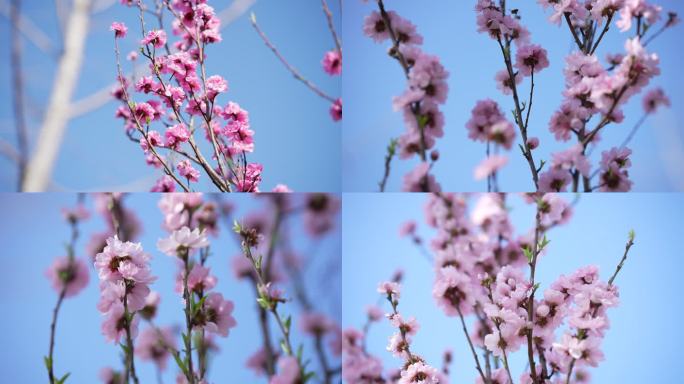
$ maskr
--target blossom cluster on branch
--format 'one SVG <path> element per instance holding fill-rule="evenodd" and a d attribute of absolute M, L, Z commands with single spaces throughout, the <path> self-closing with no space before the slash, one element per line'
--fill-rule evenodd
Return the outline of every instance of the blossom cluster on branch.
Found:
<path fill-rule="evenodd" d="M 191 191 L 203 173 L 219 191 L 258 192 L 263 165 L 247 161 L 247 155 L 254 151 L 255 145 L 248 112 L 233 100 L 223 104 L 219 101 L 220 95 L 228 92 L 228 81 L 220 75 L 208 75 L 206 69 L 207 51 L 210 45 L 221 42 L 220 20 L 206 0 L 155 0 L 153 8 L 140 0 L 121 2 L 138 10 L 141 32 L 139 52 L 148 63 L 149 74 L 132 79 L 123 75 L 118 41 L 126 37 L 128 29 L 123 23 L 113 22 L 110 29 L 114 32 L 119 86 L 112 93 L 123 104 L 116 110 L 116 116 L 123 119 L 127 137 L 140 145 L 148 165 L 161 169 L 164 174 L 151 189 L 156 192 Z M 172 15 L 171 33 L 178 38 L 174 41 L 169 40 L 163 21 L 166 14 Z M 154 16 L 155 28 L 149 25 L 144 17 L 150 14 Z M 287 186 L 279 185 L 275 191 L 288 191 Z M 138 52 L 134 51 L 128 57 L 137 61 Z M 210 156 L 206 156 L 201 147 L 210 148 Z M 164 131 L 154 130 L 153 123 L 158 124 Z M 196 133 L 203 134 L 203 141 L 197 138 Z M 137 95 L 147 100 L 136 100 Z"/>
<path fill-rule="evenodd" d="M 508 163 L 509 156 L 501 152 L 517 146 L 529 167 L 532 184 L 530 191 L 546 192 L 583 191 L 629 191 L 634 183 L 629 178 L 631 150 L 627 146 L 646 117 L 671 102 L 661 88 L 652 88 L 643 98 L 644 113 L 621 145 L 607 147 L 602 153 L 598 164 L 592 164 L 591 154 L 600 144 L 601 134 L 607 126 L 624 122 L 624 106 L 634 97 L 643 91 L 660 72 L 658 55 L 648 50 L 648 45 L 663 32 L 678 24 L 679 17 L 671 11 L 664 19 L 662 8 L 645 0 L 538 0 L 539 5 L 552 12 L 550 22 L 560 25 L 565 22 L 575 45 L 574 49 L 565 59 L 563 101 L 548 123 L 548 129 L 559 142 L 573 141 L 568 148 L 552 154 L 549 160 L 535 159 L 535 150 L 543 144 L 533 126 L 538 124 L 532 115 L 535 93 L 535 76 L 551 65 L 546 48 L 531 42 L 531 32 L 522 23 L 522 12 L 504 0 L 477 0 L 475 7 L 477 32 L 484 34 L 497 43 L 505 67 L 494 75 L 497 88 L 505 95 L 511 96 L 513 121 L 508 121 L 506 108 L 491 99 L 478 100 L 466 125 L 469 139 L 484 143 L 486 157 L 474 170 L 475 180 L 487 180 L 487 192 L 500 191 L 497 175 Z M 407 92 L 393 100 L 395 108 L 403 111 L 407 130 L 399 139 L 390 141 L 385 159 L 385 172 L 379 188 L 383 191 L 389 175 L 392 157 L 398 152 L 402 160 L 417 154 L 422 162 L 404 178 L 403 191 L 439 191 L 439 185 L 430 171 L 439 154 L 434 150 L 428 154 L 435 144 L 435 138 L 443 136 L 444 118 L 438 108 L 447 98 L 447 72 L 441 65 L 437 57 L 425 55 L 418 47 L 423 40 L 412 23 L 392 11 L 386 11 L 382 0 L 376 0 L 379 10 L 366 17 L 363 24 L 364 33 L 378 42 L 390 39 L 392 43 L 389 54 L 402 65 L 408 81 Z M 624 53 L 608 54 L 605 61 L 600 60 L 597 51 L 612 25 L 617 26 L 623 34 L 634 33 L 625 39 Z"/>
<path fill-rule="evenodd" d="M 437 231 L 429 246 L 435 271 L 432 293 L 437 308 L 448 317 L 455 317 L 467 341 L 467 348 L 472 355 L 478 383 L 503 384 L 586 383 L 590 378 L 587 368 L 598 366 L 603 359 L 601 343 L 609 327 L 607 310 L 618 305 L 619 292 L 614 282 L 634 243 L 634 233 L 630 232 L 623 254 L 615 271 L 608 280 L 602 280 L 596 265 L 583 267 L 568 275 L 561 275 L 547 287 L 542 287 L 535 272 L 541 259 L 551 257 L 547 232 L 570 221 L 573 208 L 560 194 L 523 194 L 525 202 L 535 207 L 534 225 L 530 232 L 517 234 L 511 222 L 506 194 L 483 194 L 473 202 L 474 196 L 441 193 L 429 195 L 425 210 L 426 223 Z M 378 291 L 389 304 L 386 317 L 396 331 L 389 339 L 388 351 L 403 360 L 398 372 L 385 370 L 379 357 L 365 346 L 370 323 L 380 321 L 382 311 L 374 306 L 368 312 L 368 321 L 361 331 L 353 328 L 345 330 L 343 364 L 345 368 L 344 376 L 348 383 L 448 383 L 448 365 L 440 371 L 414 352 L 411 344 L 419 328 L 417 319 L 404 317 L 398 310 L 401 291 L 400 278 L 379 283 Z M 415 245 L 422 245 L 422 239 L 417 235 L 415 221 L 401 226 L 400 236 L 411 236 Z M 517 372 L 509 363 L 512 353 L 522 352 L 528 363 Z M 444 360 L 448 363 L 452 360 L 448 353 Z"/>
<path fill-rule="evenodd" d="M 228 337 L 237 324 L 234 312 L 235 304 L 224 296 L 211 265 L 216 257 L 211 244 L 224 238 L 239 245 L 242 252 L 232 263 L 235 278 L 249 283 L 254 289 L 256 311 L 262 338 L 260 350 L 245 359 L 245 366 L 274 384 L 299 384 L 314 381 L 332 384 L 342 372 L 337 360 L 341 353 L 341 330 L 336 320 L 322 307 L 326 299 L 313 296 L 316 292 L 308 289 L 304 266 L 306 261 L 299 255 L 290 232 L 299 225 L 315 245 L 337 230 L 340 201 L 332 195 L 316 194 L 296 196 L 273 194 L 259 197 L 267 208 L 249 213 L 239 222 L 237 235 L 226 232 L 222 237 L 219 229 L 221 221 L 232 219 L 236 208 L 232 201 L 195 193 L 170 193 L 161 195 L 158 206 L 162 214 L 161 228 L 168 234 L 157 241 L 156 248 L 177 266 L 174 291 L 177 295 L 180 324 L 161 325 L 156 322 L 162 295 L 152 289 L 156 280 L 151 265 L 152 256 L 142 243 L 133 241 L 143 226 L 132 209 L 125 207 L 125 194 L 94 194 L 94 205 L 107 224 L 109 230 L 95 235 L 85 249 L 91 254 L 91 262 L 99 281 L 100 299 L 96 306 L 103 316 L 101 329 L 105 340 L 121 347 L 121 368 L 109 367 L 101 369 L 100 378 L 106 384 L 138 383 L 144 381 L 136 367 L 136 361 L 153 363 L 159 375 L 168 368 L 170 360 L 177 369 L 176 383 L 205 384 L 210 382 L 210 363 L 220 364 L 221 355 L 215 337 Z M 45 360 L 51 384 L 66 382 L 70 374 L 59 377 L 55 374 L 54 348 L 58 313 L 64 299 L 75 296 L 88 286 L 90 271 L 86 262 L 76 257 L 75 244 L 79 234 L 77 224 L 91 216 L 80 197 L 77 207 L 64 210 L 64 215 L 73 232 L 66 258 L 57 258 L 46 274 L 59 297 L 53 313 L 50 348 Z M 297 337 L 298 345 L 289 337 L 296 332 L 295 324 L 300 332 Z M 274 328 L 283 334 L 279 339 L 273 335 Z M 310 357 L 318 360 L 316 365 L 308 364 Z"/>

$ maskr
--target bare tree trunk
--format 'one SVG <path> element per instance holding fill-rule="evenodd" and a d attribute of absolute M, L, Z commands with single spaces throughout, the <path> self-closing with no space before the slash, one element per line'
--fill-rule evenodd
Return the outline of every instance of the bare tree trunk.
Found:
<path fill-rule="evenodd" d="M 64 51 L 60 58 L 47 109 L 39 135 L 37 144 L 33 154 L 28 164 L 22 188 L 23 191 L 34 192 L 44 191 L 49 185 L 53 168 L 63 137 L 64 132 L 69 118 L 71 98 L 77 82 L 80 71 L 88 28 L 90 14 L 91 0 L 74 0 L 72 9 L 69 16 L 64 36 Z"/>

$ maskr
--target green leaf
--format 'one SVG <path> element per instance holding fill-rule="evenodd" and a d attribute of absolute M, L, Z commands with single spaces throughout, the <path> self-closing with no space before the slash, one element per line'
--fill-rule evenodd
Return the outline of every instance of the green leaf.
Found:
<path fill-rule="evenodd" d="M 129 350 L 128 346 L 122 343 L 119 344 L 122 350 L 125 355 L 128 355 L 129 351 Z"/>
<path fill-rule="evenodd" d="M 52 360 L 48 356 L 44 356 L 44 362 L 47 369 L 47 370 L 51 370 L 52 364 Z"/>
<path fill-rule="evenodd" d="M 284 340 L 282 339 L 281 338 L 280 344 L 281 348 L 286 355 L 291 355 L 291 352 L 287 346 Z"/>
<path fill-rule="evenodd" d="M 284 326 L 288 333 L 289 333 L 291 326 L 291 316 L 287 316 L 287 317 L 284 322 Z"/>
<path fill-rule="evenodd" d="M 258 298 L 257 299 L 257 303 L 264 309 L 269 309 L 271 305 L 270 304 L 270 300 L 264 297 L 260 297 Z"/>
<path fill-rule="evenodd" d="M 543 238 L 541 241 L 538 245 L 538 251 L 540 251 L 544 249 L 550 242 L 545 234 Z"/>
<path fill-rule="evenodd" d="M 62 378 L 57 380 L 57 383 L 59 384 L 63 384 L 67 379 L 70 375 L 70 373 L 66 373 Z"/>
<path fill-rule="evenodd" d="M 628 237 L 629 235 L 629 241 L 632 242 L 634 241 L 635 237 L 635 232 L 632 228 L 629 232 Z"/>
<path fill-rule="evenodd" d="M 303 344 L 300 344 L 298 347 L 297 354 L 296 358 L 297 356 L 298 361 L 301 361 L 303 354 Z"/>
<path fill-rule="evenodd" d="M 242 230 L 240 223 L 236 220 L 234 220 L 233 226 L 232 228 L 235 233 L 240 233 Z"/>
<path fill-rule="evenodd" d="M 532 263 L 533 258 L 533 254 L 531 250 L 526 246 L 524 246 L 523 245 L 522 250 L 525 256 L 528 261 L 528 263 Z"/>
<path fill-rule="evenodd" d="M 261 270 L 263 257 L 262 255 L 259 255 L 255 261 L 255 265 L 256 269 L 260 271 Z"/>
<path fill-rule="evenodd" d="M 421 129 L 424 128 L 427 123 L 429 118 L 427 115 L 422 115 L 422 114 L 418 116 L 418 122 Z"/>
<path fill-rule="evenodd" d="M 178 366 L 186 377 L 188 376 L 188 371 L 186 366 L 185 365 L 185 364 L 180 357 L 179 353 L 174 353 L 173 356 Z"/>

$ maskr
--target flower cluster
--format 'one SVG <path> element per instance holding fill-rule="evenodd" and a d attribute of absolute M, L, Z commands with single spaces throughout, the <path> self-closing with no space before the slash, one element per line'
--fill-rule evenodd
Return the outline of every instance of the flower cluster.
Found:
<path fill-rule="evenodd" d="M 660 74 L 658 55 L 646 51 L 646 45 L 662 32 L 678 23 L 676 14 L 670 13 L 666 22 L 657 31 L 655 27 L 661 17 L 662 8 L 643 0 L 600 1 L 596 0 L 584 1 L 572 0 L 559 2 L 545 0 L 540 2 L 544 8 L 552 8 L 551 22 L 560 24 L 564 18 L 577 45 L 577 50 L 566 57 L 564 100 L 549 122 L 549 129 L 559 141 L 568 141 L 574 137 L 577 142 L 568 152 L 573 152 L 579 162 L 588 165 L 583 170 L 574 165 L 563 169 L 555 166 L 540 175 L 539 191 L 565 191 L 571 184 L 574 191 L 582 189 L 587 192 L 597 189 L 603 191 L 629 191 L 632 184 L 624 167 L 609 164 L 616 152 L 626 153 L 631 151 L 625 147 L 643 121 L 643 117 L 622 146 L 603 152 L 600 170 L 589 175 L 589 160 L 582 158 L 589 155 L 588 146 L 597 146 L 600 141 L 600 131 L 612 123 L 621 123 L 624 119 L 623 108 L 630 99 L 648 85 L 651 79 Z M 625 54 L 607 55 L 607 67 L 601 63 L 595 52 L 614 19 L 619 18 L 616 24 L 623 33 L 629 31 L 636 25 L 635 35 L 625 41 Z M 662 90 L 657 89 L 647 94 L 643 101 L 646 114 L 652 113 L 659 105 L 670 105 Z M 598 116 L 598 122 L 593 128 L 587 125 L 594 116 Z M 598 181 L 592 180 L 597 174 L 601 175 Z M 586 34 L 590 28 L 594 32 Z"/>
<path fill-rule="evenodd" d="M 106 317 L 102 325 L 102 331 L 107 341 L 118 343 L 122 337 L 129 339 L 135 338 L 138 330 L 138 318 L 134 316 L 135 312 L 144 309 L 150 290 L 149 285 L 157 279 L 152 275 L 149 263 L 151 256 L 143 251 L 141 243 L 123 242 L 116 235 L 107 239 L 105 249 L 96 255 L 94 264 L 99 276 L 101 296 L 96 308 Z"/>
<path fill-rule="evenodd" d="M 426 223 L 437 231 L 431 243 L 435 273 L 433 296 L 436 304 L 447 316 L 459 318 L 473 356 L 478 374 L 477 383 L 515 383 L 509 364 L 511 354 L 524 349 L 529 361 L 518 382 L 525 383 L 570 382 L 579 383 L 588 378 L 587 367 L 595 367 L 603 358 L 600 345 L 609 325 L 606 310 L 618 304 L 618 290 L 613 284 L 635 239 L 631 232 L 623 257 L 614 275 L 606 282 L 600 280 L 597 266 L 582 267 L 568 276 L 561 276 L 544 289 L 535 279 L 536 263 L 547 254 L 549 241 L 546 235 L 551 229 L 568 222 L 572 214 L 572 207 L 560 194 L 535 194 L 522 195 L 524 201 L 536 207 L 535 225 L 531 233 L 516 235 L 510 219 L 505 194 L 483 194 L 472 203 L 470 194 L 431 194 L 425 208 Z M 390 338 L 387 350 L 404 361 L 399 372 L 392 380 L 404 383 L 446 383 L 448 368 L 440 372 L 430 367 L 412 351 L 412 339 L 419 328 L 415 318 L 405 318 L 397 310 L 402 286 L 396 281 L 381 282 L 377 289 L 393 308 L 387 316 L 396 331 Z M 383 382 L 384 375 L 381 361 L 365 348 L 365 339 L 370 323 L 377 321 L 377 308 L 368 312 L 368 322 L 361 332 L 352 329 L 345 331 L 345 365 L 351 372 L 344 377 L 351 383 Z M 417 233 L 416 225 L 402 225 L 400 234 Z M 469 331 L 467 319 L 470 315 L 475 319 Z M 495 369 L 491 360 L 504 364 Z"/>
<path fill-rule="evenodd" d="M 247 162 L 247 154 L 254 151 L 254 132 L 251 128 L 248 112 L 232 101 L 224 105 L 219 103 L 218 96 L 228 91 L 228 82 L 220 75 L 206 75 L 206 51 L 209 45 L 221 41 L 220 22 L 213 9 L 205 1 L 193 0 L 189 1 L 175 1 L 168 5 L 168 11 L 174 16 L 172 31 L 177 38 L 174 42 L 168 41 L 166 32 L 162 29 L 144 30 L 139 51 L 149 62 L 149 74 L 131 80 L 123 75 L 118 64 L 120 86 L 113 91 L 113 95 L 123 103 L 116 111 L 116 116 L 123 119 L 127 137 L 139 143 L 149 165 L 162 170 L 164 174 L 151 189 L 156 192 L 171 192 L 179 188 L 188 192 L 200 179 L 202 170 L 211 182 L 221 191 L 258 192 L 262 169 L 260 164 Z M 202 132 L 211 149 L 210 160 L 205 156 L 196 141 L 195 132 Z M 126 36 L 126 27 L 121 23 L 116 22 L 111 25 L 115 35 L 118 62 L 118 39 Z M 155 121 L 166 130 L 161 133 L 152 127 Z M 141 20 L 147 10 L 138 2 Z M 134 91 L 147 100 L 135 100 Z M 163 7 L 156 11 L 160 21 Z M 163 156 L 162 149 L 169 153 Z"/>
<path fill-rule="evenodd" d="M 439 108 L 446 102 L 448 90 L 447 79 L 449 75 L 437 56 L 427 54 L 419 47 L 423 42 L 423 37 L 417 33 L 416 28 L 411 22 L 392 11 L 385 11 L 383 1 L 378 1 L 379 11 L 373 11 L 364 21 L 364 33 L 378 43 L 390 40 L 392 45 L 388 54 L 397 60 L 403 69 L 407 79 L 407 87 L 403 94 L 393 99 L 394 110 L 401 110 L 404 116 L 406 130 L 398 139 L 401 160 L 417 155 L 421 160 L 414 170 L 404 176 L 403 191 L 438 191 L 441 187 L 428 172 L 432 164 L 428 163 L 428 150 L 433 150 L 429 157 L 434 163 L 438 158 L 438 152 L 434 149 L 436 138 L 443 137 L 444 117 Z"/>

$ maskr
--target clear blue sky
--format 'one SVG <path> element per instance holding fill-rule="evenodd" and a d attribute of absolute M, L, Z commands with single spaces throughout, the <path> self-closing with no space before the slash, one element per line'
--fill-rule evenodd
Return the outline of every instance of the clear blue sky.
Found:
<path fill-rule="evenodd" d="M 51 313 L 58 297 L 43 274 L 54 258 L 64 254 L 64 244 L 70 235 L 69 227 L 62 220 L 60 208 L 74 205 L 77 196 L 70 194 L 5 194 L 0 199 L 0 209 L 3 213 L 0 223 L 3 241 L 2 265 L 5 272 L 0 298 L 3 314 L 0 318 L 0 343 L 3 347 L 0 357 L 4 383 L 40 383 L 47 379 L 42 357 L 47 354 Z M 218 279 L 216 290 L 235 303 L 234 316 L 238 323 L 227 338 L 216 338 L 222 353 L 212 361 L 211 382 L 228 383 L 265 382 L 243 367 L 247 357 L 258 349 L 261 342 L 252 288 L 245 282 L 235 280 L 230 269 L 230 261 L 239 251 L 229 232 L 222 226 L 220 238 L 212 240 L 212 256 L 208 262 Z M 105 342 L 100 330 L 102 317 L 95 307 L 99 297 L 96 272 L 92 268 L 90 285 L 76 297 L 64 301 L 59 318 L 55 354 L 56 373 L 62 374 L 71 371 L 70 383 L 96 383 L 99 369 L 107 365 L 119 367 L 119 347 Z M 340 245 L 339 222 L 333 233 L 316 244 L 303 232 L 300 217 L 293 217 L 291 233 L 294 248 L 306 257 L 306 285 L 317 289 L 310 292 L 317 306 L 339 322 L 341 316 Z M 158 197 L 151 194 L 137 194 L 126 198 L 126 205 L 136 211 L 145 227 L 140 241 L 153 258 L 151 264 L 153 272 L 159 278 L 151 288 L 160 292 L 162 297 L 160 312 L 156 321 L 158 325 L 182 324 L 182 300 L 173 290 L 176 267 L 172 259 L 156 250 L 156 240 L 166 234 L 161 228 L 162 216 L 157 207 Z M 247 196 L 229 196 L 237 207 L 237 217 L 264 208 L 264 200 Z M 77 247 L 79 257 L 90 234 L 104 229 L 105 223 L 98 217 L 93 217 L 82 226 L 82 236 Z M 155 383 L 153 366 L 137 360 L 141 383 Z M 175 382 L 175 364 L 171 360 L 164 379 L 165 384 Z M 316 365 L 311 342 L 307 338 L 305 342 L 305 354 Z M 293 319 L 294 342 L 302 341 L 297 323 Z M 293 302 L 282 309 L 296 315 L 300 310 Z M 313 295 L 325 291 L 324 297 Z M 88 197 L 88 206 L 92 206 L 92 200 Z"/>
<path fill-rule="evenodd" d="M 232 99 L 249 111 L 255 135 L 256 149 L 249 159 L 264 165 L 262 190 L 271 190 L 277 183 L 284 183 L 298 191 L 338 191 L 340 187 L 340 123 L 333 122 L 329 115 L 329 103 L 314 94 L 293 78 L 263 43 L 251 26 L 248 12 L 222 30 L 223 42 L 209 49 L 208 74 L 222 74 L 229 82 L 229 92 L 220 99 L 223 104 Z M 113 118 L 117 103 L 111 102 L 98 110 L 71 121 L 54 172 L 55 190 L 108 190 L 147 191 L 160 172 L 145 165 L 141 149 L 125 137 L 121 121 Z M 291 63 L 329 94 L 339 98 L 341 91 L 340 78 L 328 76 L 319 65 L 325 52 L 333 48 L 334 44 L 319 2 L 303 0 L 287 1 L 257 1 L 251 10 L 256 13 L 260 26 Z M 139 37 L 137 10 L 121 6 L 117 0 L 115 6 L 92 16 L 84 64 L 75 95 L 76 101 L 114 82 L 116 72 L 110 23 L 115 20 L 124 21 L 129 27 L 129 34 L 121 50 L 126 53 L 133 49 Z M 36 140 L 41 114 L 52 86 L 55 62 L 29 43 L 25 43 L 24 71 L 27 84 L 27 100 L 32 143 Z M 15 143 L 10 83 L 9 45 L 4 44 L 0 57 L 0 99 L 5 100 L 0 106 L 0 139 Z M 25 2 L 24 13 L 59 45 L 57 22 L 53 3 Z M 11 191 L 16 190 L 16 169 L 3 157 L 0 161 L 0 190 Z M 0 20 L 0 33 L 5 44 L 9 42 L 9 23 L 3 16 Z M 218 0 L 209 2 L 217 11 L 225 9 L 232 0 Z M 337 1 L 329 1 L 338 24 L 341 18 Z M 203 174 L 200 190 L 214 191 Z"/>
<path fill-rule="evenodd" d="M 591 370 L 592 382 L 634 384 L 655 382 L 672 383 L 681 381 L 677 368 L 683 337 L 679 329 L 683 311 L 681 305 L 681 271 L 684 266 L 681 256 L 681 214 L 684 210 L 684 197 L 680 194 L 615 194 L 611 195 L 583 195 L 576 208 L 573 219 L 566 225 L 549 232 L 550 248 L 538 266 L 537 273 L 542 291 L 561 274 L 567 274 L 584 265 L 599 265 L 602 278 L 610 276 L 622 255 L 629 230 L 635 229 L 636 243 L 616 282 L 620 289 L 621 304 L 608 312 L 611 326 L 602 345 L 606 360 L 596 369 Z M 452 348 L 454 355 L 451 383 L 473 383 L 476 376 L 473 361 L 457 318 L 448 318 L 436 306 L 432 297 L 433 268 L 408 239 L 398 239 L 398 225 L 408 219 L 418 220 L 418 233 L 424 238 L 432 238 L 435 232 L 424 224 L 423 211 L 426 195 L 388 194 L 344 194 L 345 204 L 343 215 L 343 327 L 360 327 L 365 320 L 365 306 L 378 300 L 377 283 L 388 279 L 398 267 L 406 271 L 399 309 L 403 315 L 416 317 L 421 326 L 412 349 L 426 358 L 429 363 L 441 367 L 441 356 L 445 348 Z M 383 359 L 385 367 L 398 368 L 400 363 L 384 349 L 393 329 L 385 322 L 371 328 L 368 349 Z M 525 233 L 533 226 L 533 207 L 522 203 L 520 197 L 512 196 L 508 200 L 511 207 L 512 222 L 519 233 Z M 518 378 L 524 366 L 524 357 L 518 352 L 512 363 L 514 378 Z"/>
<path fill-rule="evenodd" d="M 496 72 L 504 67 L 498 45 L 487 36 L 476 32 L 476 18 L 473 1 L 432 0 L 428 2 L 386 1 L 386 6 L 412 21 L 424 38 L 424 51 L 441 57 L 443 64 L 450 73 L 448 101 L 443 109 L 446 118 L 445 137 L 436 142 L 442 156 L 435 167 L 435 174 L 445 190 L 468 191 L 486 191 L 486 182 L 473 179 L 473 169 L 485 156 L 485 145 L 468 140 L 465 125 L 477 100 L 491 98 L 499 102 L 504 111 L 512 110 L 512 99 L 496 89 L 494 78 Z M 343 191 L 377 191 L 377 183 L 382 175 L 385 149 L 391 137 L 398 137 L 404 130 L 402 115 L 392 110 L 391 101 L 393 96 L 401 94 L 405 86 L 403 74 L 397 63 L 387 56 L 388 44 L 376 44 L 362 33 L 363 18 L 376 7 L 373 2 L 346 1 L 343 23 L 343 34 L 346 50 L 343 84 L 346 114 L 343 136 Z M 630 172 L 635 183 L 634 191 L 661 191 L 684 190 L 684 172 L 680 166 L 684 149 L 684 79 L 680 74 L 684 61 L 681 39 L 683 26 L 679 26 L 657 38 L 649 48 L 660 55 L 662 75 L 652 83 L 663 87 L 672 100 L 673 107 L 649 118 L 633 142 L 633 166 Z M 546 47 L 551 65 L 537 76 L 530 132 L 541 139 L 540 148 L 535 151 L 536 158 L 549 159 L 550 153 L 569 147 L 555 141 L 548 129 L 549 118 L 562 99 L 564 58 L 573 46 L 567 26 L 559 27 L 547 21 L 548 16 L 535 1 L 509 1 L 509 5 L 520 9 L 524 24 L 531 31 L 531 41 Z M 503 191 L 529 191 L 532 184 L 527 163 L 514 147 L 509 163 L 500 175 L 499 184 Z M 626 120 L 621 126 L 612 126 L 602 134 L 604 141 L 594 156 L 600 159 L 601 150 L 619 145 L 641 115 L 641 97 L 636 97 L 625 108 Z M 624 52 L 622 43 L 627 36 L 613 27 L 597 52 L 602 59 L 608 53 Z M 402 176 L 417 164 L 417 159 L 396 161 L 386 190 L 397 191 L 401 188 Z M 684 4 L 676 0 L 655 0 L 666 10 L 674 10 L 684 15 Z M 525 93 L 529 86 L 528 82 L 522 85 Z"/>

